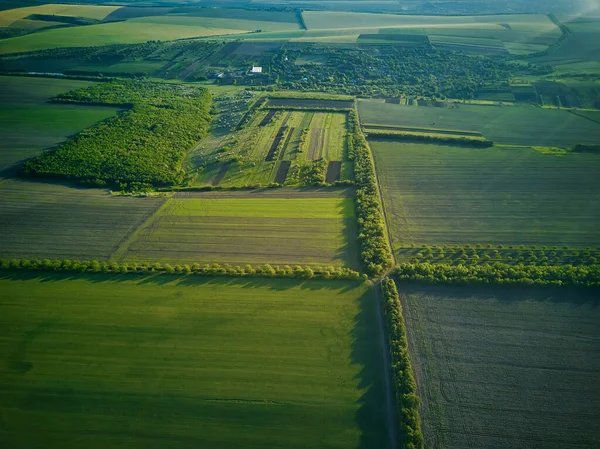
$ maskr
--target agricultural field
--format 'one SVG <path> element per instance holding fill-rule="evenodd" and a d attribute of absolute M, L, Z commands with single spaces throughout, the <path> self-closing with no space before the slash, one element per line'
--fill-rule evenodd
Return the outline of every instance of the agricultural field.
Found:
<path fill-rule="evenodd" d="M 156 197 L 142 198 L 113 196 L 102 190 L 90 189 L 77 189 L 64 186 L 14 180 L 6 180 L 0 184 L 0 258 L 8 259 L 12 258 L 49 259 L 107 260 L 131 234 L 162 205 L 166 198 Z"/>
<path fill-rule="evenodd" d="M 6 447 L 104 448 L 109 447 L 158 448 L 168 444 L 181 448 L 215 447 L 224 448 L 388 447 L 385 426 L 382 357 L 374 298 L 369 286 L 349 282 L 207 278 L 87 276 L 4 274 L 0 280 L 0 415 L 0 439 Z"/>
<path fill-rule="evenodd" d="M 596 144 L 600 142 L 600 124 L 590 121 L 564 110 L 517 106 L 486 106 L 450 103 L 442 107 L 418 107 L 398 105 L 373 101 L 359 101 L 358 105 L 361 123 L 371 125 L 391 125 L 418 128 L 425 132 L 429 129 L 434 128 L 480 132 L 483 136 L 497 144 L 522 145 L 545 147 L 570 147 L 576 144 Z"/>
<path fill-rule="evenodd" d="M 64 47 L 72 47 L 135 43 L 159 40 L 171 40 L 198 37 L 237 35 L 243 38 L 245 34 L 252 33 L 256 34 L 301 31 L 301 26 L 298 15 L 293 13 L 270 11 L 255 11 L 211 9 L 204 8 L 192 9 L 183 8 L 180 13 L 173 9 L 148 11 L 147 15 L 130 13 L 124 10 L 120 16 L 118 7 L 73 6 L 69 5 L 44 5 L 48 11 L 57 10 L 53 14 L 71 16 L 81 10 L 82 16 L 106 21 L 84 26 L 73 26 L 43 30 L 33 34 L 3 39 L 0 43 L 0 53 L 12 53 Z M 0 12 L 0 24 L 4 23 L 8 25 L 33 13 L 28 11 L 10 10 Z M 41 7 L 23 8 L 39 14 L 51 14 Z M 48 26 L 53 26 L 55 22 L 48 22 Z M 100 11 L 92 8 L 107 8 Z M 145 8 L 138 8 L 143 12 Z M 86 7 L 92 12 L 87 12 Z"/>
<path fill-rule="evenodd" d="M 238 117 L 236 110 L 228 111 L 220 116 L 210 139 L 202 143 L 193 153 L 194 164 L 201 168 L 193 183 L 195 187 L 214 186 L 225 187 L 264 186 L 274 183 L 289 186 L 306 185 L 352 179 L 352 166 L 347 154 L 347 139 L 346 112 L 310 110 L 302 110 L 302 108 L 323 108 L 351 104 L 347 101 L 298 99 L 269 99 L 265 108 L 259 109 L 244 129 L 225 134 L 219 132 L 219 125 L 224 123 L 231 124 L 234 120 L 230 116 Z M 279 109 L 288 107 L 301 109 Z M 315 163 L 318 171 L 314 171 Z"/>
<path fill-rule="evenodd" d="M 400 255 L 410 245 L 474 245 L 478 244 L 528 245 L 591 248 L 600 248 L 600 194 L 600 157 L 595 154 L 573 153 L 560 156 L 541 153 L 530 148 L 480 148 L 370 140 L 383 197 L 387 220 L 392 237 L 395 252 Z"/>
<path fill-rule="evenodd" d="M 539 14 L 476 16 L 437 16 L 382 14 L 322 11 L 306 11 L 302 13 L 308 30 L 300 40 L 310 41 L 312 36 L 315 41 L 345 38 L 350 42 L 355 41 L 368 43 L 358 35 L 367 34 L 371 35 L 380 34 L 412 34 L 428 36 L 433 46 L 479 54 L 503 54 L 510 53 L 521 54 L 544 50 L 561 36 L 559 28 L 544 15 Z M 397 44 L 396 39 L 388 39 L 388 43 Z"/>
<path fill-rule="evenodd" d="M 599 447 L 600 432 L 596 422 L 600 412 L 600 398 L 597 386 L 600 381 L 600 360 L 596 357 L 599 344 L 600 314 L 597 291 L 566 289 L 561 290 L 481 287 L 413 287 L 401 285 L 399 289 L 408 330 L 408 340 L 420 396 L 422 400 L 421 415 L 427 447 L 455 449 L 474 448 L 541 447 L 550 449 Z"/>
<path fill-rule="evenodd" d="M 348 192 L 338 189 L 308 190 L 276 189 L 272 190 L 229 192 L 182 192 L 166 202 L 161 209 L 124 243 L 112 259 L 128 262 L 144 262 L 155 261 L 181 264 L 204 263 L 228 263 L 232 265 L 259 264 L 343 266 L 358 269 L 356 217 L 352 198 L 346 196 Z"/>
<path fill-rule="evenodd" d="M 66 138 L 96 123 L 115 115 L 118 109 L 111 107 L 53 104 L 48 101 L 55 96 L 74 89 L 88 86 L 93 83 L 82 81 L 44 78 L 4 77 L 0 77 L 0 125 L 2 129 L 2 139 L 0 143 L 0 178 L 14 173 L 18 164 L 31 157 L 39 155 L 42 151 L 63 142 Z"/>

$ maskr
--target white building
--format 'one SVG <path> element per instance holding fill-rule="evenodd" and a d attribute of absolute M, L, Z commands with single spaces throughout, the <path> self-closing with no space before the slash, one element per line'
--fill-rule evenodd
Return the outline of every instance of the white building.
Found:
<path fill-rule="evenodd" d="M 252 66 L 250 74 L 251 73 L 258 73 L 256 74 L 262 73 L 262 67 L 256 66 Z"/>

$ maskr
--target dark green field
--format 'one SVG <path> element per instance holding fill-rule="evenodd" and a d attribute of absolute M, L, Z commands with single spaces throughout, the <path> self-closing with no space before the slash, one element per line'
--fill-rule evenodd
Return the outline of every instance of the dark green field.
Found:
<path fill-rule="evenodd" d="M 31 278 L 6 276 L 0 280 L 0 439 L 3 447 L 110 448 L 176 448 L 386 448 L 382 364 L 374 299 L 368 287 L 352 283 L 320 281 L 260 280 L 185 277 L 128 278 L 99 276 L 79 277 L 52 275 Z"/>
<path fill-rule="evenodd" d="M 87 86 L 93 83 L 82 81 L 41 78 L 7 77 L 1 76 L 0 81 L 0 122 L 2 129 L 2 138 L 0 142 L 0 177 L 7 170 L 26 159 L 40 154 L 43 150 L 63 142 L 66 138 L 96 123 L 116 114 L 117 109 L 112 107 L 53 104 L 48 102 L 53 96 L 78 88 Z"/>
<path fill-rule="evenodd" d="M 423 427 L 428 447 L 453 449 L 476 448 L 536 448 L 559 449 L 600 447 L 600 431 L 597 422 L 600 411 L 600 361 L 598 357 L 600 321 L 599 292 L 569 290 L 449 287 L 410 287 L 401 285 L 399 289 L 409 332 L 409 341 L 422 404 Z"/>
<path fill-rule="evenodd" d="M 395 249 L 412 244 L 462 244 L 547 245 L 585 247 L 600 247 L 600 177 L 600 156 L 593 154 L 571 154 L 560 156 L 539 153 L 531 149 L 472 148 L 443 145 L 430 145 L 383 141 L 371 141 L 388 221 Z"/>

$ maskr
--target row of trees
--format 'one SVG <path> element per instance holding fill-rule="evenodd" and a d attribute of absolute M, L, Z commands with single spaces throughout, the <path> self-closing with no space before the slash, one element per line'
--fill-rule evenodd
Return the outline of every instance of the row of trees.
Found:
<path fill-rule="evenodd" d="M 548 266 L 518 264 L 514 265 L 499 263 L 484 265 L 466 265 L 432 264 L 426 263 L 402 263 L 397 266 L 395 273 L 400 280 L 421 282 L 433 284 L 493 284 L 516 285 L 549 285 L 560 286 L 564 285 L 594 287 L 600 287 L 600 265 L 588 265 L 574 266 L 570 265 Z"/>
<path fill-rule="evenodd" d="M 494 142 L 486 139 L 483 137 L 469 136 L 446 135 L 431 133 L 405 132 L 384 131 L 376 130 L 367 130 L 367 135 L 372 138 L 392 139 L 395 140 L 422 142 L 420 141 L 468 146 L 485 148 L 493 146 Z"/>
<path fill-rule="evenodd" d="M 366 280 L 366 275 L 361 275 L 357 272 L 348 268 L 343 268 L 331 266 L 317 266 L 313 267 L 297 265 L 293 267 L 288 265 L 282 266 L 272 266 L 268 264 L 256 266 L 249 265 L 241 266 L 232 266 L 228 264 L 207 264 L 177 265 L 154 263 L 129 264 L 125 263 L 71 260 L 58 260 L 16 259 L 6 260 L 0 259 L 0 269 L 11 270 L 29 270 L 63 272 L 86 273 L 151 274 L 194 275 L 219 276 L 248 276 L 309 279 L 329 279 Z"/>
<path fill-rule="evenodd" d="M 356 190 L 356 206 L 359 229 L 359 238 L 361 245 L 361 259 L 366 270 L 371 275 L 380 275 L 392 266 L 393 262 L 385 224 L 382 206 L 380 200 L 374 164 L 370 149 L 360 129 L 356 113 L 353 109 L 348 115 L 348 154 L 350 159 L 354 161 L 354 170 Z"/>
<path fill-rule="evenodd" d="M 108 83 L 102 83 L 60 95 L 55 100 L 60 102 L 96 104 L 104 104 L 133 107 L 127 111 L 83 131 L 54 150 L 46 152 L 24 164 L 21 170 L 21 175 L 72 180 L 76 182 L 101 186 L 108 184 L 117 187 L 134 183 L 140 183 L 158 186 L 167 186 L 179 184 L 183 181 L 185 174 L 182 163 L 187 151 L 206 134 L 210 121 L 211 96 L 208 90 L 189 86 L 154 83 L 147 81 L 120 80 Z"/>
<path fill-rule="evenodd" d="M 419 410 L 420 400 L 417 394 L 416 383 L 413 375 L 407 341 L 405 323 L 402 313 L 402 309 L 395 283 L 392 279 L 385 277 L 381 283 L 381 291 L 385 308 L 386 323 L 391 360 L 392 375 L 394 382 L 396 398 L 396 406 L 399 419 L 399 441 L 400 447 L 415 449 L 424 448 L 424 438 L 420 428 L 420 421 Z"/>

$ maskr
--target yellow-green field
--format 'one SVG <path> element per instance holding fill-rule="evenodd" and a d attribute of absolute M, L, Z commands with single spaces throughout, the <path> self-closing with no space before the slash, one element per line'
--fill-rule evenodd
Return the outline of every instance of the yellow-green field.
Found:
<path fill-rule="evenodd" d="M 231 192 L 181 193 L 167 203 L 130 238 L 113 257 L 128 262 L 159 261 L 173 263 L 225 263 L 242 266 L 246 264 L 330 265 L 357 268 L 356 251 L 356 228 L 353 200 L 344 196 L 343 191 L 315 192 L 290 189 L 259 192 Z"/>
<path fill-rule="evenodd" d="M 375 299 L 369 286 L 346 282 L 201 278 L 80 276 L 76 277 L 50 274 L 39 276 L 3 276 L 0 282 L 0 435 L 3 447 L 85 448 L 226 448 L 387 448 L 381 350 L 378 338 Z"/>

